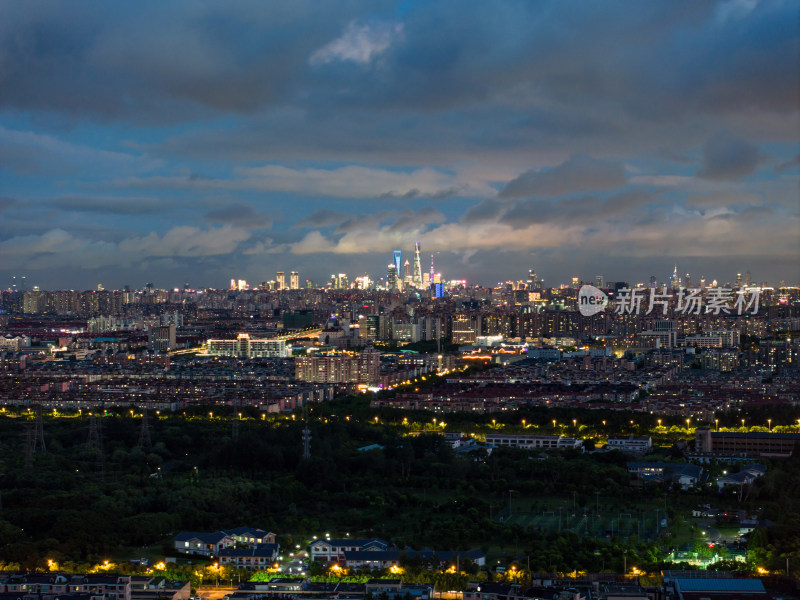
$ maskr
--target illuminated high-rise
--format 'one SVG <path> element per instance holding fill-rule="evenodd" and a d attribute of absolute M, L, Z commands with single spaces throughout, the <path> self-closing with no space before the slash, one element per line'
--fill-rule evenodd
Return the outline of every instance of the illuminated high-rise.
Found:
<path fill-rule="evenodd" d="M 421 260 L 420 255 L 421 247 L 420 242 L 416 242 L 415 245 L 414 271 L 413 276 L 413 282 L 419 287 L 423 287 L 423 276 L 421 268 Z"/>
<path fill-rule="evenodd" d="M 393 263 L 395 264 L 397 271 L 398 275 L 400 274 L 401 270 L 401 250 L 398 249 L 393 251 Z"/>
<path fill-rule="evenodd" d="M 286 289 L 285 278 L 285 273 L 282 271 L 278 271 L 276 274 L 276 290 L 282 290 Z"/>
<path fill-rule="evenodd" d="M 291 271 L 290 276 L 290 289 L 295 290 L 299 289 L 299 271 Z"/>
<path fill-rule="evenodd" d="M 390 263 L 387 268 L 387 290 L 395 290 L 399 289 L 397 273 L 397 267 L 394 263 Z"/>

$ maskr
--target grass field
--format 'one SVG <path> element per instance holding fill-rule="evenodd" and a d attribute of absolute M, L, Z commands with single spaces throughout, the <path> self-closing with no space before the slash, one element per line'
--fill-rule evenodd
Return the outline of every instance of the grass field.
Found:
<path fill-rule="evenodd" d="M 611 505 L 598 503 L 591 507 L 571 506 L 572 502 L 566 502 L 560 506 L 553 503 L 546 507 L 521 502 L 508 513 L 508 506 L 496 515 L 497 520 L 507 523 L 540 530 L 549 533 L 563 531 L 568 531 L 592 537 L 619 537 L 625 539 L 635 536 L 641 539 L 656 539 L 664 529 L 661 524 L 665 513 L 654 502 L 652 506 L 647 504 L 626 506 L 616 510 Z"/>

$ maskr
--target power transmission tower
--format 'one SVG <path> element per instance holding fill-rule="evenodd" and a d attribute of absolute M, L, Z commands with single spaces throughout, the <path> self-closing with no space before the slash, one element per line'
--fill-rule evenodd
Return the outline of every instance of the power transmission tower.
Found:
<path fill-rule="evenodd" d="M 46 447 L 43 432 L 43 417 L 42 406 L 37 407 L 34 429 L 33 452 L 35 453 L 39 451 L 46 453 Z"/>
<path fill-rule="evenodd" d="M 137 446 L 145 450 L 149 450 L 152 444 L 151 443 L 150 428 L 148 414 L 148 409 L 144 407 L 139 438 Z"/>
<path fill-rule="evenodd" d="M 26 475 L 32 475 L 34 468 L 34 461 L 33 461 L 35 450 L 35 441 L 33 429 L 28 425 L 25 430 L 25 452 L 24 471 Z"/>
<path fill-rule="evenodd" d="M 88 449 L 93 455 L 93 464 L 96 477 L 100 480 L 104 480 L 104 459 L 101 424 L 97 417 L 93 415 L 89 417 L 89 431 L 87 443 Z"/>
<path fill-rule="evenodd" d="M 234 419 L 232 422 L 232 426 L 231 433 L 232 441 L 236 442 L 239 439 L 240 423 L 238 419 Z"/>
<path fill-rule="evenodd" d="M 310 447 L 311 435 L 310 429 L 308 427 L 307 407 L 304 404 L 304 422 L 305 426 L 302 432 L 303 448 L 303 458 L 307 460 L 311 457 Z"/>

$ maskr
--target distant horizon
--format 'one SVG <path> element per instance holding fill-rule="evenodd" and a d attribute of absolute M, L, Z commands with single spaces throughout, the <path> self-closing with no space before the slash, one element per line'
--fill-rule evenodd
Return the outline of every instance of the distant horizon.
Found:
<path fill-rule="evenodd" d="M 264 282 L 274 282 L 277 270 L 269 275 L 259 279 L 251 279 L 232 275 L 220 282 L 213 282 L 209 284 L 194 283 L 191 278 L 179 278 L 173 283 L 146 280 L 113 284 L 108 284 L 101 280 L 83 285 L 48 286 L 37 283 L 35 277 L 27 276 L 26 289 L 22 290 L 18 281 L 16 290 L 12 289 L 12 281 L 8 276 L 0 287 L 1 291 L 32 291 L 35 286 L 41 291 L 95 291 L 98 285 L 109 291 L 123 291 L 127 285 L 131 291 L 143 290 L 148 283 L 152 283 L 154 289 L 170 291 L 182 290 L 187 282 L 190 290 L 230 290 L 230 279 L 242 279 L 246 281 L 250 290 L 255 290 Z M 658 285 L 665 285 L 669 283 L 669 276 L 660 276 L 654 273 L 645 277 L 630 277 L 622 273 L 616 276 L 599 273 L 590 276 L 572 275 L 553 278 L 542 277 L 537 270 L 537 276 L 543 288 L 557 288 L 563 285 L 569 286 L 572 282 L 572 277 L 578 277 L 580 282 L 594 285 L 598 276 L 602 276 L 605 284 L 616 282 L 626 282 L 632 285 L 642 284 L 649 285 L 650 275 L 656 275 Z M 494 281 L 489 280 L 473 281 L 466 277 L 442 272 L 442 280 L 446 282 L 462 280 L 469 287 L 491 288 L 510 282 L 523 282 L 528 280 L 527 274 L 502 278 Z M 727 283 L 734 284 L 739 273 L 745 283 L 747 270 L 733 272 L 729 277 L 720 277 L 687 271 L 691 275 L 690 287 L 697 287 L 704 276 L 707 288 L 715 279 L 720 286 Z M 760 286 L 766 283 L 766 287 L 777 288 L 781 286 L 781 281 L 787 287 L 800 287 L 800 281 L 782 277 L 772 280 L 758 278 L 751 270 L 751 286 Z M 314 289 L 325 289 L 330 280 L 330 274 L 316 278 L 310 277 L 299 271 L 300 289 L 304 288 L 305 282 L 310 280 L 313 284 Z M 386 279 L 386 273 L 375 275 L 365 272 L 346 272 L 337 270 L 336 273 L 346 273 L 351 285 L 356 277 L 369 276 L 374 285 Z M 678 270 L 678 274 L 683 280 L 687 272 Z M 288 275 L 291 270 L 286 269 L 286 282 L 288 286 Z"/>

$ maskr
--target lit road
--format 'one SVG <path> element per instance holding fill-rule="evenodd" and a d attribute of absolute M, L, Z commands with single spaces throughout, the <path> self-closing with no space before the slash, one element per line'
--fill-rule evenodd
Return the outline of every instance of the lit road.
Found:
<path fill-rule="evenodd" d="M 229 595 L 235 592 L 237 588 L 233 587 L 200 586 L 197 591 L 197 595 L 203 600 L 220 600 L 225 596 Z"/>
<path fill-rule="evenodd" d="M 287 340 L 310 337 L 318 337 L 322 330 L 321 328 L 314 328 L 316 329 L 311 329 L 293 332 L 289 334 L 278 336 L 274 339 L 283 340 Z"/>

